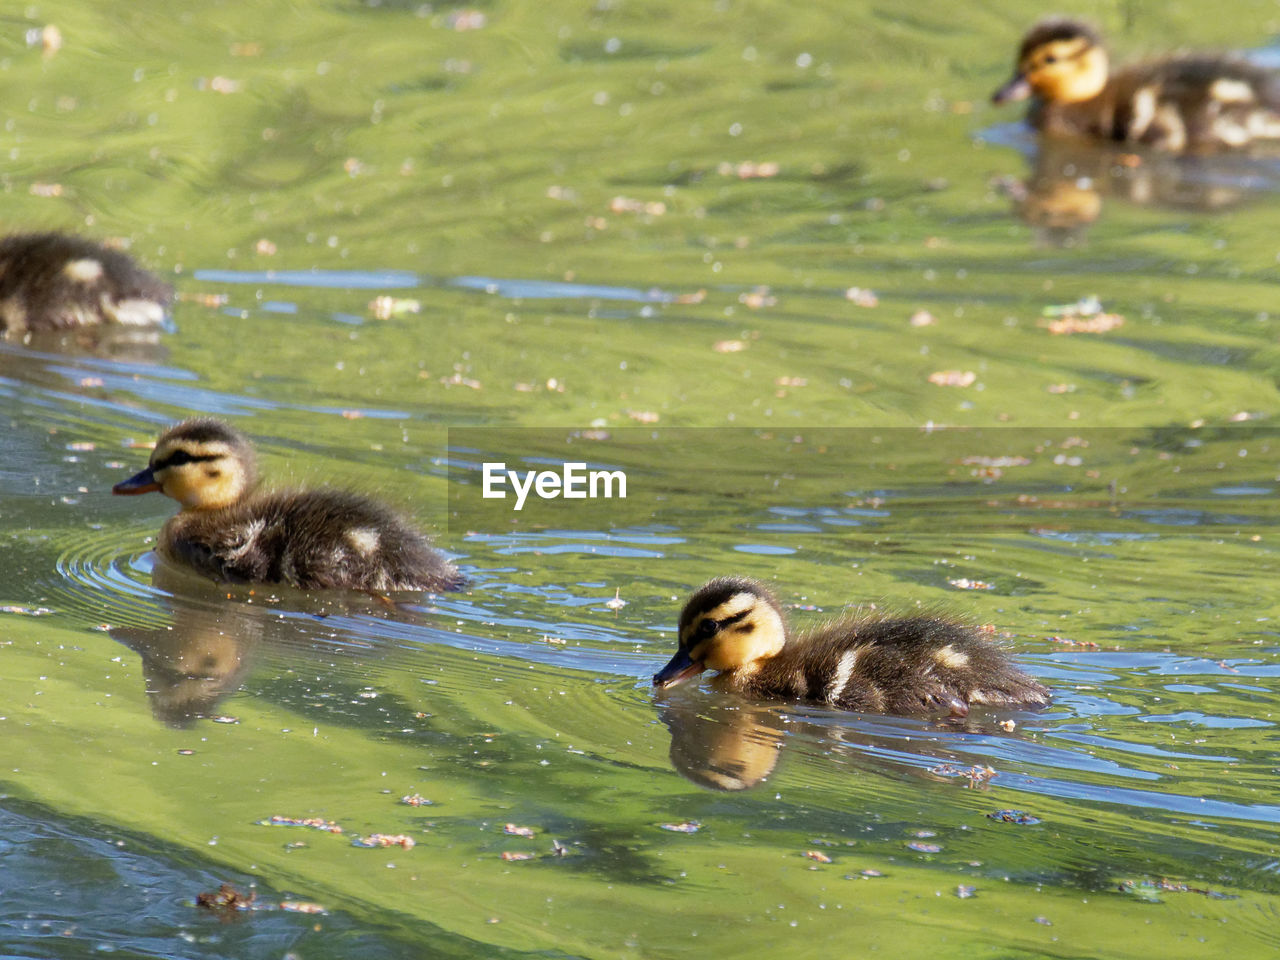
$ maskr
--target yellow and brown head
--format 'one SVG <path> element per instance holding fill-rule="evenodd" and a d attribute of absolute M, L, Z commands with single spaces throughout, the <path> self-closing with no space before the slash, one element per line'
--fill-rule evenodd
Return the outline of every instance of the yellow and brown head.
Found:
<path fill-rule="evenodd" d="M 245 436 L 225 423 L 211 418 L 198 418 L 179 423 L 161 435 L 151 456 L 148 468 L 112 487 L 114 494 L 130 495 L 158 491 L 176 500 L 187 510 L 212 510 L 232 505 L 245 496 L 256 484 L 256 461 L 252 447 Z"/>
<path fill-rule="evenodd" d="M 1014 76 L 991 96 L 994 104 L 1026 99 L 1033 94 L 1042 101 L 1058 103 L 1072 103 L 1088 100 L 1100 93 L 1107 83 L 1109 68 L 1108 57 L 1100 37 L 1091 27 L 1074 20 L 1054 18 L 1040 22 L 1027 33 L 1019 51 Z"/>
<path fill-rule="evenodd" d="M 675 655 L 652 679 L 658 690 L 670 687 L 697 676 L 705 670 L 734 671 L 748 669 L 757 662 L 780 652 L 785 642 L 785 626 L 778 603 L 763 584 L 746 578 L 726 577 L 709 581 L 687 601 L 679 620 L 679 646 Z"/>

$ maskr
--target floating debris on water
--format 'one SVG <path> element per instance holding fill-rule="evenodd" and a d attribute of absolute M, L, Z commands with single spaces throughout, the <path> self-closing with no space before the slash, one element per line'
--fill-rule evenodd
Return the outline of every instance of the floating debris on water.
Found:
<path fill-rule="evenodd" d="M 722 176 L 735 176 L 740 179 L 772 178 L 777 176 L 780 171 L 780 165 L 775 162 L 762 162 L 758 163 L 747 161 L 735 164 L 726 161 L 720 163 L 717 167 L 717 173 Z"/>
<path fill-rule="evenodd" d="M 615 214 L 627 213 L 640 214 L 651 216 L 661 216 L 667 212 L 667 207 L 664 201 L 644 201 L 617 195 L 610 202 L 610 211 Z"/>
<path fill-rule="evenodd" d="M 416 807 L 432 805 L 432 801 L 423 797 L 416 793 L 404 796 L 400 798 L 400 803 L 411 806 Z"/>
<path fill-rule="evenodd" d="M 280 906 L 281 911 L 308 914 L 323 914 L 328 912 L 322 905 L 313 902 L 299 901 L 281 901 Z"/>
<path fill-rule="evenodd" d="M 775 306 L 779 300 L 771 294 L 767 286 L 762 286 L 739 295 L 739 302 L 751 309 Z"/>
<path fill-rule="evenodd" d="M 471 9 L 455 10 L 448 16 L 448 26 L 455 31 L 460 32 L 482 29 L 487 25 L 487 18 L 486 14 L 478 10 Z"/>
<path fill-rule="evenodd" d="M 975 765 L 966 769 L 957 767 L 950 764 L 943 764 L 932 768 L 928 771 L 935 776 L 954 778 L 964 778 L 968 780 L 967 788 L 985 787 L 992 779 L 998 775 L 996 770 L 988 765 Z"/>
<path fill-rule="evenodd" d="M 1051 642 L 1070 647 L 1079 647 L 1089 649 L 1100 649 L 1100 645 L 1093 641 L 1078 641 L 1073 639 L 1054 636 L 1049 638 Z"/>
<path fill-rule="evenodd" d="M 699 831 L 701 827 L 700 821 L 686 821 L 681 823 L 668 823 L 659 825 L 661 829 L 674 832 L 679 832 L 691 834 Z"/>
<path fill-rule="evenodd" d="M 922 841 L 913 841 L 906 844 L 907 848 L 917 852 L 926 853 L 939 853 L 942 849 L 941 845 Z"/>
<path fill-rule="evenodd" d="M 48 24 L 41 28 L 32 28 L 27 30 L 25 36 L 26 43 L 30 48 L 39 45 L 42 49 L 42 56 L 47 59 L 52 57 L 63 47 L 63 36 L 59 28 L 53 24 Z"/>
<path fill-rule="evenodd" d="M 515 851 L 504 851 L 501 855 L 501 859 L 505 861 L 524 861 L 531 860 L 536 858 L 536 854 L 531 852 Z"/>
<path fill-rule="evenodd" d="M 813 850 L 809 850 L 804 852 L 805 857 L 819 863 L 828 864 L 833 862 L 831 857 L 819 851 Z"/>
<path fill-rule="evenodd" d="M 1183 882 L 1160 878 L 1159 879 L 1123 880 L 1118 883 L 1118 890 L 1151 902 L 1161 902 L 1158 893 L 1193 893 L 1217 900 L 1230 900 L 1239 899 L 1238 895 L 1224 893 L 1207 888 L 1193 887 Z"/>
<path fill-rule="evenodd" d="M 1103 333 L 1122 325 L 1125 319 L 1122 315 L 1103 312 L 1102 304 L 1097 297 L 1092 295 L 1080 299 L 1073 304 L 1051 305 L 1043 308 L 1042 315 L 1049 320 L 1040 324 L 1048 330 L 1050 334 L 1057 335 L 1084 333 Z"/>
<path fill-rule="evenodd" d="M 367 305 L 374 318 L 381 320 L 388 320 L 393 318 L 421 312 L 421 302 L 415 299 L 401 298 L 385 295 L 377 297 Z"/>
<path fill-rule="evenodd" d="M 606 607 L 613 610 L 619 610 L 627 605 L 628 602 L 620 598 L 620 588 L 615 588 L 615 597 L 605 602 Z"/>
<path fill-rule="evenodd" d="M 268 819 L 257 821 L 257 825 L 272 826 L 300 826 L 336 834 L 342 834 L 344 829 L 333 821 L 316 818 L 300 818 L 281 816 L 273 816 Z"/>
<path fill-rule="evenodd" d="M 868 289 L 857 287 L 850 287 L 845 292 L 845 298 L 859 307 L 870 308 L 878 306 L 878 296 L 872 291 Z"/>
<path fill-rule="evenodd" d="M 375 833 L 364 837 L 356 836 L 352 837 L 352 845 L 365 848 L 377 848 L 400 847 L 406 849 L 412 849 L 415 845 L 414 839 L 408 835 L 400 834 L 395 835 Z"/>
<path fill-rule="evenodd" d="M 1081 298 L 1071 304 L 1048 305 L 1043 308 L 1042 315 L 1049 318 L 1066 317 L 1087 317 L 1096 315 L 1102 312 L 1102 305 L 1097 295 L 1090 295 Z"/>
<path fill-rule="evenodd" d="M 934 372 L 928 376 L 928 382 L 940 386 L 967 388 L 977 381 L 977 375 L 972 371 L 945 370 Z"/>
<path fill-rule="evenodd" d="M 196 898 L 196 906 L 218 912 L 228 912 L 250 909 L 256 898 L 256 891 L 251 891 L 246 897 L 230 884 L 223 883 L 216 892 L 202 892 Z"/>
<path fill-rule="evenodd" d="M 511 823 L 507 823 L 504 827 L 504 834 L 512 835 L 530 838 L 534 837 L 534 832 L 532 828 L 521 826 Z"/>
<path fill-rule="evenodd" d="M 1024 825 L 1032 825 L 1040 823 L 1040 819 L 1023 811 L 1015 809 L 1002 809 L 987 814 L 988 818 L 996 821 Z"/>

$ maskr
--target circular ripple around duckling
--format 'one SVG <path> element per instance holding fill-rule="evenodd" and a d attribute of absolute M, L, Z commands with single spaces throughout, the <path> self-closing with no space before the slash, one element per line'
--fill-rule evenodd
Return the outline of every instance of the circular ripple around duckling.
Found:
<path fill-rule="evenodd" d="M 154 554 L 138 549 L 143 540 L 135 531 L 104 528 L 66 533 L 59 538 L 62 549 L 54 565 L 54 578 L 45 585 L 48 604 L 60 613 L 95 624 L 105 622 L 113 626 L 155 627 L 164 624 L 165 616 L 160 599 L 164 595 L 151 584 L 151 576 Z"/>

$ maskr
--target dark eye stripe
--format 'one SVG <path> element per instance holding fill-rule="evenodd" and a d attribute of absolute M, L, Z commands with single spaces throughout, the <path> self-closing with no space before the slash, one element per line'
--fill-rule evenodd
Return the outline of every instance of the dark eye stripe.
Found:
<path fill-rule="evenodd" d="M 184 450 L 176 450 L 167 457 L 151 466 L 153 470 L 182 465 L 189 463 L 207 462 L 220 459 L 222 454 L 192 455 Z"/>
<path fill-rule="evenodd" d="M 719 621 L 721 628 L 738 622 L 742 620 L 751 612 L 751 608 L 747 608 L 738 613 Z"/>

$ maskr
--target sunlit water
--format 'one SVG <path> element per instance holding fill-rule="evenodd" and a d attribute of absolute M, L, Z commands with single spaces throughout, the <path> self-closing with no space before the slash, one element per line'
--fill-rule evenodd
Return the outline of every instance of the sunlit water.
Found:
<path fill-rule="evenodd" d="M 883 10 L 672 8 L 662 18 L 608 4 L 435 10 L 390 4 L 259 14 L 68 11 L 52 58 L 11 29 L 0 76 L 16 115 L 6 129 L 8 224 L 120 235 L 179 288 L 173 328 L 149 339 L 0 345 L 0 482 L 4 514 L 0 820 L 0 946 L 12 957 L 283 957 L 830 955 L 834 949 L 908 956 L 1272 957 L 1278 947 L 1276 523 L 1275 175 L 1266 156 L 1207 165 L 1041 154 L 980 102 L 1007 70 L 1017 29 L 1001 19 L 960 36 Z M 796 624 L 864 608 L 940 610 L 984 624 L 1055 693 L 1048 710 L 975 712 L 963 724 L 737 701 L 702 687 L 652 694 L 684 597 L 709 577 L 732 572 L 771 579 Z M 429 529 L 471 579 L 463 593 L 379 600 L 211 585 L 160 564 L 151 550 L 169 501 L 108 496 L 167 422 L 201 411 L 233 419 L 255 439 L 277 483 L 353 486 L 394 502 Z M 570 456 L 629 471 L 628 501 L 530 506 L 528 514 L 476 500 L 481 462 L 542 469 Z M 1093 296 L 1125 323 L 1100 333 L 1051 333 L 1057 310 Z M 1170 39 L 1253 46 L 1225 14 L 1166 28 Z M 257 899 L 220 917 L 195 905 L 224 880 Z M 851 54 L 853 32 L 885 59 Z M 270 820 L 329 820 L 340 832 Z"/>

